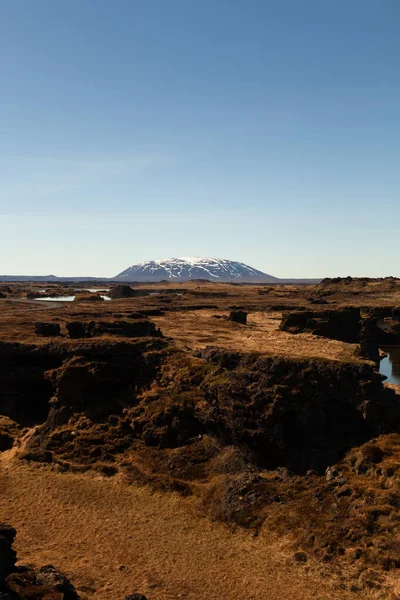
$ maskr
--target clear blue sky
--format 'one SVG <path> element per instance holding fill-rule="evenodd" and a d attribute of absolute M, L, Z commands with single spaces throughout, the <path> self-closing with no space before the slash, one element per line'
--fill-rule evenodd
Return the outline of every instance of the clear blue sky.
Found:
<path fill-rule="evenodd" d="M 309 277 L 345 275 L 400 276 L 400 0 L 2 0 L 0 8 L 0 274 L 113 275 L 142 260 L 192 255 L 222 257 L 241 261 L 279 277 Z"/>

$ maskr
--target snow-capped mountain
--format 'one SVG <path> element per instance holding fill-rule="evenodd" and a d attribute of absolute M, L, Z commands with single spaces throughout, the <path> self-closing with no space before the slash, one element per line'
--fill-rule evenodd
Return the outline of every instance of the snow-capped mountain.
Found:
<path fill-rule="evenodd" d="M 120 281 L 133 282 L 131 281 L 146 282 L 154 282 L 163 280 L 180 281 L 187 281 L 193 279 L 205 279 L 213 281 L 226 282 L 271 282 L 278 281 L 278 279 L 262 272 L 242 263 L 225 259 L 193 257 L 181 257 L 155 261 L 148 261 L 135 264 L 118 275 L 114 279 Z"/>

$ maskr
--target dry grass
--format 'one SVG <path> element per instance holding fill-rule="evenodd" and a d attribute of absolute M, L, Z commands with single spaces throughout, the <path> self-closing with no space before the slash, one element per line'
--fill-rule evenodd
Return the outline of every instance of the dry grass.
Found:
<path fill-rule="evenodd" d="M 21 560 L 39 565 L 51 562 L 69 576 L 86 599 L 121 600 L 126 594 L 141 591 L 151 600 L 254 600 L 364 598 L 382 598 L 382 592 L 373 590 L 346 592 L 338 587 L 342 575 L 336 569 L 335 584 L 327 580 L 316 562 L 295 565 L 290 554 L 283 550 L 283 540 L 288 531 L 284 521 L 292 521 L 293 529 L 301 529 L 308 519 L 297 520 L 301 511 L 295 499 L 292 506 L 277 505 L 278 516 L 284 530 L 281 542 L 274 541 L 266 524 L 257 538 L 247 531 L 230 532 L 225 526 L 200 517 L 198 496 L 183 498 L 175 494 L 151 493 L 149 487 L 127 486 L 120 476 L 106 478 L 98 474 L 58 473 L 54 469 L 33 467 L 15 458 L 12 451 L 3 453 L 0 466 L 0 517 L 17 527 L 17 549 Z M 279 306 L 311 308 L 308 299 L 321 291 L 318 286 L 242 286 L 190 283 L 176 286 L 184 295 L 171 294 L 172 283 L 150 286 L 161 295 L 100 303 L 78 305 L 0 300 L 0 341 L 46 344 L 53 340 L 34 335 L 34 321 L 59 322 L 64 333 L 66 322 L 77 319 L 122 318 L 135 310 L 159 308 L 165 310 L 164 316 L 151 318 L 179 350 L 174 360 L 194 361 L 192 351 L 209 346 L 220 346 L 230 350 L 291 358 L 323 358 L 338 361 L 355 361 L 354 345 L 306 334 L 293 335 L 278 329 L 281 317 Z M 370 304 L 400 304 L 400 285 L 375 282 L 361 284 L 357 283 L 330 288 L 329 308 Z M 224 315 L 235 305 L 250 311 L 247 327 L 213 316 Z M 239 456 L 225 456 L 212 459 L 217 478 L 227 468 L 242 470 Z M 347 476 L 358 490 L 371 481 L 348 470 Z M 171 453 L 165 468 L 171 469 L 171 459 L 180 467 L 180 459 L 188 470 L 187 454 Z M 310 495 L 305 494 L 298 499 L 308 514 L 310 505 Z M 34 286 L 24 285 L 15 286 L 15 298 Z M 148 454 L 136 452 L 135 461 L 146 465 Z M 58 338 L 56 343 L 71 344 L 69 338 Z M 363 503 L 371 495 L 359 493 Z M 215 305 L 216 309 L 206 309 L 206 305 Z M 180 368 L 179 362 L 174 362 L 175 370 Z M 187 310 L 194 306 L 203 310 Z M 393 588 L 400 593 L 397 582 Z M 327 505 L 334 500 L 327 497 Z"/>
<path fill-rule="evenodd" d="M 278 330 L 282 315 L 276 312 L 257 312 L 249 314 L 247 326 L 242 325 L 226 320 L 214 318 L 214 315 L 228 315 L 217 311 L 202 310 L 182 312 L 179 315 L 168 313 L 161 317 L 153 317 L 154 322 L 160 327 L 164 334 L 173 338 L 179 347 L 193 350 L 210 346 L 219 346 L 231 350 L 243 352 L 256 352 L 267 355 L 277 355 L 289 358 L 324 358 L 334 360 L 355 360 L 354 353 L 356 346 L 338 341 L 318 337 L 311 334 L 299 334 L 295 335 Z"/>
<path fill-rule="evenodd" d="M 121 600 L 126 594 L 138 591 L 146 594 L 150 600 L 204 599 L 217 600 L 280 600 L 285 597 L 300 600 L 355 598 L 353 594 L 335 591 L 327 582 L 322 583 L 308 573 L 308 566 L 294 566 L 276 544 L 261 536 L 257 538 L 244 531 L 233 532 L 198 515 L 194 499 L 183 499 L 174 495 L 151 494 L 146 488 L 127 487 L 117 482 L 85 475 L 59 474 L 42 469 L 32 468 L 4 454 L 0 475 L 1 490 L 0 507 L 2 519 L 10 522 L 18 529 L 16 548 L 23 561 L 38 564 L 52 563 L 68 575 L 84 597 L 101 600 Z"/>
<path fill-rule="evenodd" d="M 150 317 L 166 336 L 173 338 L 178 347 L 192 350 L 209 346 L 219 346 L 233 350 L 297 358 L 321 357 L 334 360 L 355 360 L 354 351 L 356 346 L 304 333 L 295 335 L 279 330 L 282 313 L 258 311 L 249 313 L 248 325 L 244 326 L 227 320 L 214 318 L 215 315 L 224 316 L 229 315 L 228 310 L 196 310 L 168 311 L 161 317 Z M 59 343 L 68 343 L 68 338 L 44 338 L 34 334 L 34 325 L 35 321 L 56 322 L 60 324 L 62 332 L 66 334 L 65 323 L 71 320 L 87 320 L 99 318 L 113 318 L 114 314 L 122 314 L 140 310 L 143 299 L 138 298 L 93 305 L 72 305 L 47 304 L 43 306 L 38 301 L 22 302 L 0 301 L 0 341 L 14 341 L 43 345 L 55 340 Z"/>

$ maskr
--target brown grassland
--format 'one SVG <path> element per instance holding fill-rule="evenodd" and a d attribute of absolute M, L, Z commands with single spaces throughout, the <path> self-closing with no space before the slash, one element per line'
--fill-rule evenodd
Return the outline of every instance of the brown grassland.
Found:
<path fill-rule="evenodd" d="M 0 284 L 0 349 L 0 521 L 10 522 L 17 530 L 16 547 L 20 564 L 53 564 L 73 582 L 83 600 L 122 600 L 128 593 L 141 592 L 150 600 L 240 600 L 400 598 L 400 386 L 384 384 L 373 361 L 359 355 L 360 339 L 346 337 L 347 319 L 358 332 L 359 320 L 376 313 L 397 330 L 400 302 L 400 281 L 393 279 L 374 280 L 346 278 L 313 285 L 240 285 L 199 282 L 132 285 L 141 295 L 102 302 L 86 292 L 77 292 L 78 302 L 44 302 L 33 298 L 46 288 L 46 295 L 70 295 L 74 286 L 36 283 Z M 288 313 L 310 313 L 306 327 L 296 333 L 280 325 Z M 229 320 L 230 311 L 247 311 L 247 325 Z M 44 335 L 37 323 L 59 326 L 59 334 Z"/>

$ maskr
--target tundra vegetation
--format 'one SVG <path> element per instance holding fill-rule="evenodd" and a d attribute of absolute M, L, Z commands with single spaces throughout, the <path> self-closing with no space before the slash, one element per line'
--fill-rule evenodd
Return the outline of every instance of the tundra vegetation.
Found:
<path fill-rule="evenodd" d="M 146 600 L 264 598 L 396 598 L 400 591 L 400 387 L 385 382 L 378 369 L 383 347 L 400 344 L 400 281 L 394 278 L 370 279 L 335 278 L 313 285 L 253 285 L 200 282 L 111 285 L 110 301 L 74 289 L 72 284 L 12 283 L 0 287 L 0 520 L 0 597 L 6 599 L 52 598 L 64 600 L 103 598 Z M 47 297 L 77 296 L 72 303 L 38 301 L 44 288 Z"/>

